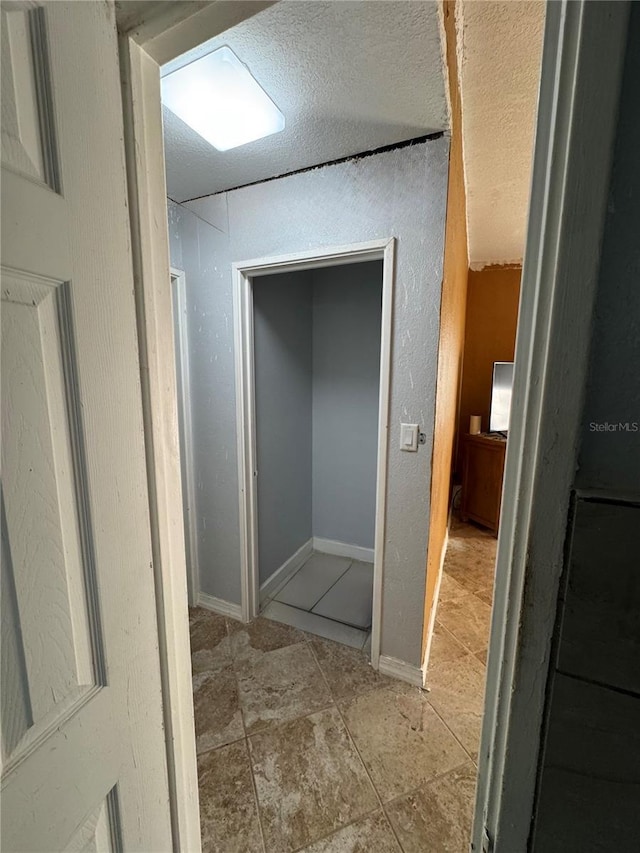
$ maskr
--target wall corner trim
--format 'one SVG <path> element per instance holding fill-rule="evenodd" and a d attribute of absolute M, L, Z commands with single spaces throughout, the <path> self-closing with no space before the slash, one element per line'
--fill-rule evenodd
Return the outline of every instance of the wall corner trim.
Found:
<path fill-rule="evenodd" d="M 197 599 L 197 605 L 220 615 L 229 617 L 238 621 L 242 621 L 242 610 L 241 605 L 237 604 L 215 597 L 203 592 L 199 592 Z"/>
<path fill-rule="evenodd" d="M 423 672 L 421 668 L 398 659 L 389 656 L 381 655 L 379 659 L 379 672 L 383 674 L 403 681 L 421 688 L 423 687 Z"/>

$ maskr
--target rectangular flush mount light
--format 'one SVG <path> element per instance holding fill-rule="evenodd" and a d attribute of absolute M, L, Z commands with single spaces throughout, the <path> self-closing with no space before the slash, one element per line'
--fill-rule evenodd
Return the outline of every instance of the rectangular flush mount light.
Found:
<path fill-rule="evenodd" d="M 229 47 L 224 46 L 163 77 L 161 83 L 163 104 L 219 151 L 225 151 L 283 130 L 285 126 L 285 117 L 244 65 Z"/>

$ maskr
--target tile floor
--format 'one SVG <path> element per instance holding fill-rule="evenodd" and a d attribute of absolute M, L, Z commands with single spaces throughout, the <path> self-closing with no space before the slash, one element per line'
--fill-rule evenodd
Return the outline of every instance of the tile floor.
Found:
<path fill-rule="evenodd" d="M 379 675 L 370 668 L 365 653 L 262 617 L 247 626 L 198 608 L 190 612 L 203 850 L 207 853 L 370 853 L 461 853 L 467 849 L 473 805 L 489 611 L 495 540 L 469 525 L 457 525 L 450 535 L 427 692 Z"/>
<path fill-rule="evenodd" d="M 373 587 L 373 564 L 314 551 L 301 567 L 263 608 L 262 616 L 362 650 L 369 640 L 371 623 Z"/>

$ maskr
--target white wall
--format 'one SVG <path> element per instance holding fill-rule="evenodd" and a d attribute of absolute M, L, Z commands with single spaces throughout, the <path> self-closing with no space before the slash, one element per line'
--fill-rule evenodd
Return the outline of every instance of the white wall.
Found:
<path fill-rule="evenodd" d="M 312 537 L 312 292 L 310 272 L 299 272 L 258 277 L 254 281 L 254 329 L 258 523 L 258 550 L 260 583 L 264 582 L 293 554 Z"/>
<path fill-rule="evenodd" d="M 246 187 L 201 201 L 199 210 L 216 223 L 216 228 L 170 202 L 169 210 L 173 252 L 179 237 L 182 262 L 172 261 L 186 270 L 189 307 L 189 322 L 200 571 L 203 591 L 234 602 L 240 602 L 240 574 L 231 262 L 396 236 L 397 245 L 392 357 L 391 430 L 389 446 L 381 653 L 420 666 L 430 485 L 449 141 L 444 136 L 423 143 Z M 413 455 L 399 451 L 398 434 L 400 421 L 420 423 L 426 435 L 426 445 Z"/>
<path fill-rule="evenodd" d="M 313 274 L 313 536 L 368 548 L 374 548 L 381 320 L 382 306 L 382 261 L 318 269 Z"/>

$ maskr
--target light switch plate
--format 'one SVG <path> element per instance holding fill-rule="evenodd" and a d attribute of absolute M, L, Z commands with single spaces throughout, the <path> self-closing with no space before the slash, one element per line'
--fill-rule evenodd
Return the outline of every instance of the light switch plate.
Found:
<path fill-rule="evenodd" d="M 419 424 L 409 424 L 401 423 L 400 438 L 400 449 L 409 452 L 415 452 L 418 450 L 419 430 Z"/>

